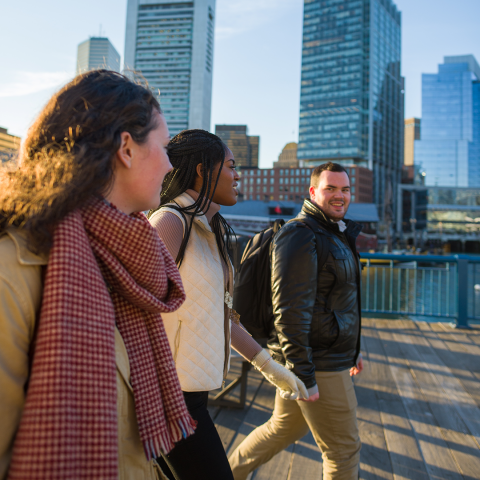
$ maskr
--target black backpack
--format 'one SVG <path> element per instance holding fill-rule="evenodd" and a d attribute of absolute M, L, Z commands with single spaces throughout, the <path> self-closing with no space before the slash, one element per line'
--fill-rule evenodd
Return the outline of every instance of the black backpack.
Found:
<path fill-rule="evenodd" d="M 240 314 L 240 322 L 255 339 L 264 339 L 269 337 L 274 322 L 272 302 L 270 257 L 272 241 L 275 235 L 285 223 L 284 220 L 275 220 L 273 226 L 263 230 L 250 239 L 245 248 L 240 265 L 235 276 L 233 303 L 234 310 Z M 319 232 L 315 226 L 316 222 L 307 218 L 292 220 L 298 222 L 302 222 L 315 233 L 317 243 L 320 243 L 318 263 L 318 272 L 322 269 L 327 259 L 329 251 L 329 242 L 327 237 Z"/>

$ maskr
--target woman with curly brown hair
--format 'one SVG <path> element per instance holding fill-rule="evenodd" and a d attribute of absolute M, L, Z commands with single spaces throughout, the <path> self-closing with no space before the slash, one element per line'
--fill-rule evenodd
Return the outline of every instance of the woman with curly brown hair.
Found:
<path fill-rule="evenodd" d="M 185 300 L 185 292 L 173 259 L 142 212 L 157 206 L 164 177 L 172 168 L 165 150 L 170 136 L 158 103 L 150 91 L 115 72 L 100 70 L 80 75 L 54 95 L 28 133 L 15 171 L 0 173 L 0 479 L 153 479 L 161 475 L 153 458 L 169 452 L 177 441 L 192 434 L 196 426 L 185 405 L 161 315 L 178 309 Z"/>

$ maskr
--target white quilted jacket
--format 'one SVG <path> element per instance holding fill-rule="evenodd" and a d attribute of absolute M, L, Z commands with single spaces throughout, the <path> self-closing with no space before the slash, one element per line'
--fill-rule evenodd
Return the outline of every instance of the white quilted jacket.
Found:
<path fill-rule="evenodd" d="M 210 391 L 221 387 L 229 368 L 230 354 L 230 321 L 225 321 L 224 298 L 225 291 L 222 264 L 215 237 L 205 216 L 201 215 L 195 217 L 183 260 L 179 270 L 186 293 L 186 300 L 180 309 L 172 313 L 163 313 L 162 315 L 170 345 L 175 359 L 178 376 L 183 391 Z M 192 198 L 185 193 L 176 198 L 175 202 L 184 207 L 193 203 Z M 183 216 L 176 210 L 165 207 L 163 209 L 177 215 L 184 224 Z M 229 261 L 230 285 L 233 277 L 232 267 Z"/>

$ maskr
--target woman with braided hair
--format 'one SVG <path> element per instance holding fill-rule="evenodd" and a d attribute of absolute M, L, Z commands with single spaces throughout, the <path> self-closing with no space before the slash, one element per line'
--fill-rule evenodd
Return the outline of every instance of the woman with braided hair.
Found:
<path fill-rule="evenodd" d="M 195 425 L 185 404 L 161 315 L 179 308 L 186 296 L 176 264 L 142 212 L 158 205 L 163 179 L 172 168 L 166 152 L 170 136 L 159 105 L 151 91 L 115 72 L 98 69 L 78 76 L 53 96 L 29 131 L 21 152 L 18 169 L 0 170 L 0 479 L 43 480 L 87 479 L 92 480 L 158 480 L 161 473 L 154 458 L 171 450 L 177 441 L 194 433 Z"/>
<path fill-rule="evenodd" d="M 232 306 L 233 270 L 229 255 L 230 244 L 235 234 L 219 212 L 221 205 L 230 206 L 237 202 L 237 183 L 239 179 L 233 155 L 219 137 L 203 130 L 186 130 L 173 137 L 166 148 L 173 168 L 164 179 L 160 207 L 150 213 L 149 218 L 179 267 L 187 298 L 180 310 L 163 315 L 167 334 L 174 357 L 181 386 L 189 412 L 198 423 L 195 435 L 176 444 L 175 448 L 160 461 L 163 470 L 171 480 L 233 480 L 233 476 L 221 441 L 207 410 L 208 391 L 221 388 L 228 372 L 231 346 L 263 373 L 268 380 L 279 388 L 282 396 L 293 399 L 308 395 L 303 383 L 289 370 L 273 361 L 270 355 L 243 329 Z"/>

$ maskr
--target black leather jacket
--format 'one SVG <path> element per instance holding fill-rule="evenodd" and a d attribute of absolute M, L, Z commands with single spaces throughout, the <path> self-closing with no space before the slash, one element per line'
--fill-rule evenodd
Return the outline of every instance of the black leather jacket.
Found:
<path fill-rule="evenodd" d="M 355 245 L 355 241 L 362 228 L 358 223 L 346 220 L 347 228 L 342 234 L 339 229 L 338 224 L 328 219 L 318 207 L 308 200 L 305 200 L 301 213 L 291 222 L 282 227 L 273 240 L 271 254 L 273 311 L 275 324 L 267 345 L 275 360 L 288 366 L 305 384 L 308 389 L 316 385 L 315 371 L 339 371 L 347 369 L 355 365 L 360 349 L 361 318 L 360 291 L 360 275 L 361 267 Z M 322 270 L 318 272 L 317 235 L 324 235 L 328 237 L 329 253 Z M 316 220 L 308 223 L 314 225 L 315 232 L 299 220 L 306 217 Z"/>

